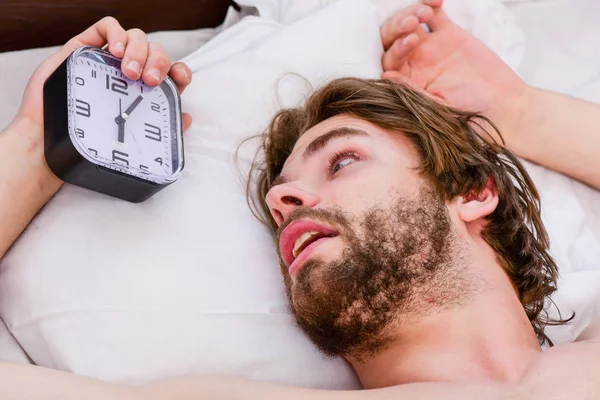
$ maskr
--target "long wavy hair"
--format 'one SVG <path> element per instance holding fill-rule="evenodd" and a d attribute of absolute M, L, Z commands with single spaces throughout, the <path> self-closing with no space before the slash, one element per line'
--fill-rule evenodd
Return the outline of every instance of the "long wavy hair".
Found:
<path fill-rule="evenodd" d="M 420 160 L 419 173 L 450 200 L 457 196 L 484 190 L 490 176 L 494 180 L 500 201 L 494 212 L 487 217 L 487 224 L 482 233 L 483 238 L 496 251 L 497 258 L 517 289 L 519 298 L 541 345 L 553 343 L 544 332 L 546 326 L 563 324 L 572 320 L 574 314 L 568 319 L 551 319 L 548 315 L 545 302 L 556 289 L 558 272 L 556 263 L 548 252 L 549 238 L 541 219 L 539 195 L 529 175 L 518 158 L 504 146 L 502 137 L 493 122 L 479 114 L 460 110 L 444 105 L 413 89 L 385 80 L 369 80 L 353 78 L 342 78 L 330 82 L 311 95 L 301 107 L 281 110 L 276 114 L 266 132 L 261 136 L 262 142 L 250 172 L 247 186 L 248 202 L 254 214 L 275 232 L 277 227 L 264 200 L 300 136 L 310 128 L 323 121 L 340 114 L 350 115 L 370 122 L 382 128 L 397 131 L 409 138 L 418 152 Z"/>

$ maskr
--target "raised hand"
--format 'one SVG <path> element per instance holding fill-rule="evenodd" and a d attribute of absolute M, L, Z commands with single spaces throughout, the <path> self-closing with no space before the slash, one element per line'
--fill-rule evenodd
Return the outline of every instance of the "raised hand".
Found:
<path fill-rule="evenodd" d="M 513 109 L 521 103 L 527 86 L 501 59 L 479 40 L 451 21 L 441 7 L 444 0 L 422 0 L 422 3 L 407 7 L 388 20 L 381 28 L 381 36 L 385 51 L 382 61 L 384 72 L 382 77 L 417 88 L 454 107 L 482 113 L 500 126 L 501 130 L 506 126 L 510 126 L 510 119 L 515 116 Z M 426 23 L 430 29 L 428 33 L 419 23 Z"/>
<path fill-rule="evenodd" d="M 36 70 L 30 79 L 26 88 L 21 107 L 12 125 L 17 125 L 21 126 L 20 130 L 24 130 L 33 135 L 32 140 L 39 141 L 43 140 L 43 86 L 45 81 L 56 68 L 77 48 L 88 45 L 98 47 L 108 45 L 108 49 L 113 55 L 122 59 L 122 71 L 127 78 L 134 80 L 141 78 L 149 86 L 158 86 L 167 74 L 171 77 L 181 92 L 191 81 L 191 70 L 184 63 L 177 63 L 173 65 L 162 47 L 156 43 L 149 42 L 145 33 L 138 29 L 124 30 L 115 18 L 105 17 L 82 33 L 70 40 L 57 52 L 43 62 Z M 184 113 L 183 120 L 184 130 L 191 124 L 191 117 Z"/>
<path fill-rule="evenodd" d="M 43 89 L 45 81 L 58 66 L 76 49 L 83 46 L 103 47 L 108 43 L 108 50 L 115 56 L 123 59 L 122 68 L 124 75 L 133 80 L 141 78 L 149 86 L 158 86 L 168 73 L 181 92 L 191 82 L 191 71 L 186 65 L 179 63 L 173 65 L 160 45 L 149 43 L 146 34 L 136 29 L 125 31 L 114 18 L 106 17 L 71 40 L 57 52 L 42 63 L 33 74 L 26 88 L 20 109 L 14 120 L 0 135 L 0 220 L 2 224 L 0 231 L 0 259 L 35 215 L 59 189 L 62 183 L 51 171 L 44 156 L 44 136 Z M 184 129 L 190 125 L 191 117 L 184 113 L 183 120 Z"/>

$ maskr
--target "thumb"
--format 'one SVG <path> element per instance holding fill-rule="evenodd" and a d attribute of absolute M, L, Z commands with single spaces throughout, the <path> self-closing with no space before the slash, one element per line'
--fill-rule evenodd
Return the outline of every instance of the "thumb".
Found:
<path fill-rule="evenodd" d="M 434 8 L 434 15 L 432 19 L 427 23 L 433 32 L 443 29 L 448 26 L 452 25 L 453 23 L 452 21 L 441 7 L 437 7 L 439 8 Z"/>

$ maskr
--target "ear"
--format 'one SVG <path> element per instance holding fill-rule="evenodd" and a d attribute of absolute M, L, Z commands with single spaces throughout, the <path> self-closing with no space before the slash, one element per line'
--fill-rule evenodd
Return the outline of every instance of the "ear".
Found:
<path fill-rule="evenodd" d="M 462 221 L 469 223 L 485 217 L 491 214 L 496 208 L 499 201 L 494 181 L 492 177 L 490 176 L 484 189 L 480 193 L 472 192 L 464 196 L 460 196 L 457 202 L 457 208 L 458 214 Z"/>

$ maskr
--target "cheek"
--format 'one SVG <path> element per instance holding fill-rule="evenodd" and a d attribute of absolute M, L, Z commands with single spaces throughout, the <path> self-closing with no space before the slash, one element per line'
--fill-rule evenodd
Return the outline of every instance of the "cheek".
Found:
<path fill-rule="evenodd" d="M 446 202 L 446 205 L 448 210 L 448 214 L 454 227 L 455 231 L 464 236 L 468 236 L 468 230 L 466 224 L 462 221 L 457 208 L 454 204 Z"/>
<path fill-rule="evenodd" d="M 385 155 L 378 159 L 372 159 L 348 166 L 346 170 L 338 173 L 333 180 L 323 183 L 319 188 L 324 203 L 340 207 L 345 211 L 353 215 L 358 216 L 373 207 L 385 208 L 390 205 L 400 196 L 412 197 L 418 195 L 422 180 L 415 171 L 411 171 L 404 159 L 395 155 Z"/>
<path fill-rule="evenodd" d="M 322 190 L 323 195 L 323 200 L 331 205 L 340 207 L 343 211 L 347 212 L 354 216 L 359 216 L 369 209 L 375 206 L 382 207 L 392 198 L 396 198 L 400 189 L 395 182 L 399 177 L 386 176 L 368 169 L 353 172 L 337 178 L 325 185 Z M 397 195 L 391 196 L 392 192 Z"/>
<path fill-rule="evenodd" d="M 323 199 L 329 205 L 340 208 L 344 212 L 354 216 L 364 211 L 365 207 L 368 207 L 372 202 L 373 195 L 377 192 L 374 187 L 365 182 L 353 180 L 347 180 L 340 179 L 331 183 L 324 191 L 325 195 Z"/>

